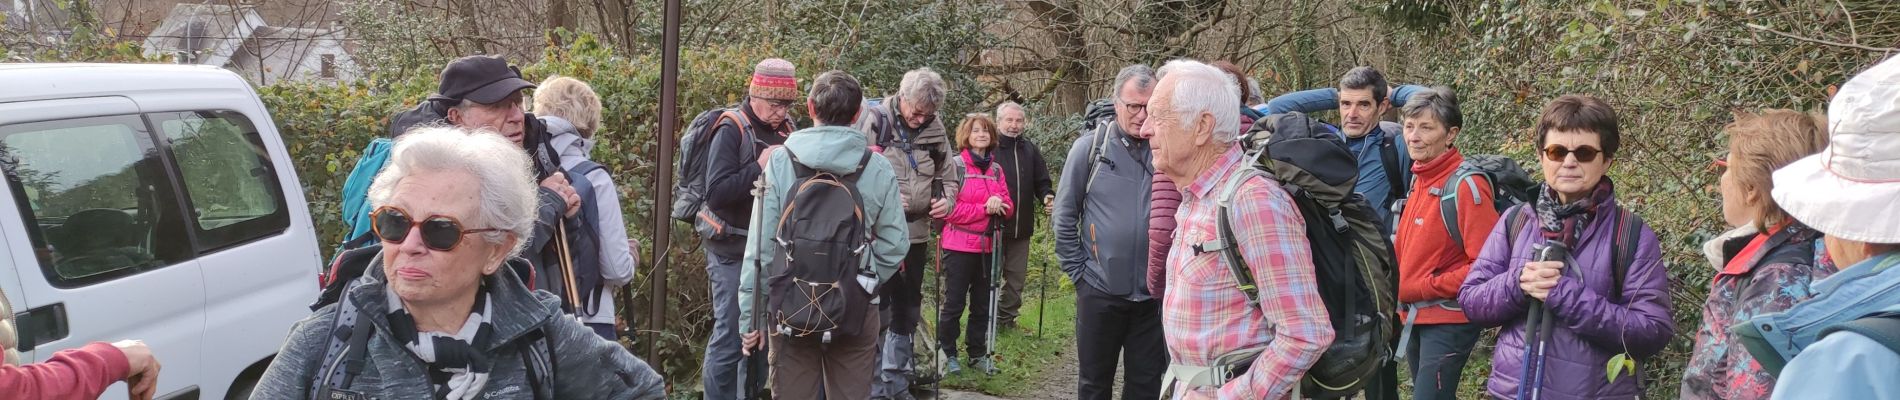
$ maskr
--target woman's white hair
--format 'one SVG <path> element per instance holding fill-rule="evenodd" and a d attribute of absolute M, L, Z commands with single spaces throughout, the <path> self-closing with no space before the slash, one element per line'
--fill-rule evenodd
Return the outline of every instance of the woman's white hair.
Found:
<path fill-rule="evenodd" d="M 1210 65 L 1189 59 L 1178 59 L 1167 62 L 1157 73 L 1157 79 L 1164 79 L 1170 75 L 1176 75 L 1171 100 L 1173 110 L 1168 111 L 1181 118 L 1184 128 L 1191 131 L 1197 129 L 1198 115 L 1203 112 L 1210 113 L 1216 121 L 1211 133 L 1218 143 L 1232 143 L 1239 135 L 1239 100 L 1240 96 L 1238 84 L 1232 76 Z"/>
<path fill-rule="evenodd" d="M 479 202 L 475 216 L 457 216 L 466 229 L 495 228 L 505 232 L 486 232 L 479 236 L 494 244 L 504 243 L 509 232 L 518 240 L 508 254 L 518 253 L 525 246 L 533 224 L 537 205 L 537 195 L 529 158 L 520 148 L 500 135 L 487 130 L 470 131 L 459 127 L 433 126 L 413 130 L 396 140 L 387 165 L 375 178 L 367 193 L 371 206 L 379 208 L 389 203 L 398 184 L 413 175 L 424 172 L 466 172 L 473 176 L 478 187 Z"/>

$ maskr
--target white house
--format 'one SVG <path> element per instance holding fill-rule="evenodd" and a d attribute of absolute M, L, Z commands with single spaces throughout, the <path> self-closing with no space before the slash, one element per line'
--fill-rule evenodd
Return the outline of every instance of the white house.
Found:
<path fill-rule="evenodd" d="M 357 78 L 358 71 L 344 44 L 344 31 L 339 23 L 325 28 L 294 28 L 269 26 L 252 7 L 199 4 L 177 4 L 158 28 L 148 35 L 144 43 L 144 54 L 149 57 L 170 56 L 179 63 L 213 65 L 233 70 L 258 85 L 269 85 L 286 81 L 332 82 Z"/>

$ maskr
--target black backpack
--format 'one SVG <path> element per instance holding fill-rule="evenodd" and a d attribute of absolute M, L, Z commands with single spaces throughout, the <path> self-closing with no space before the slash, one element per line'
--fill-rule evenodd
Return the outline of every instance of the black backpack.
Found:
<path fill-rule="evenodd" d="M 677 165 L 674 198 L 670 212 L 670 217 L 683 222 L 693 222 L 702 212 L 707 182 L 704 176 L 708 168 L 706 152 L 719 127 L 727 123 L 736 124 L 742 132 L 750 130 L 748 118 L 743 115 L 737 105 L 704 111 L 695 117 L 684 133 L 676 155 Z M 756 144 L 752 141 L 743 141 L 749 148 L 748 154 L 756 152 Z"/>
<path fill-rule="evenodd" d="M 1112 124 L 1116 115 L 1113 102 L 1107 98 L 1102 98 L 1090 102 L 1085 108 L 1082 125 L 1078 133 L 1085 134 L 1095 131 L 1100 125 L 1107 124 Z"/>
<path fill-rule="evenodd" d="M 1465 158 L 1442 187 L 1430 189 L 1430 194 L 1438 198 L 1443 222 L 1447 229 L 1453 244 L 1462 249 L 1466 243 L 1459 222 L 1458 206 L 1460 186 L 1469 186 L 1472 193 L 1479 190 L 1474 178 L 1481 177 L 1492 186 L 1492 207 L 1501 214 L 1515 206 L 1532 202 L 1538 195 L 1539 184 L 1531 179 L 1528 172 L 1513 159 L 1499 155 L 1472 155 Z M 1472 198 L 1474 205 L 1482 205 L 1483 198 Z"/>
<path fill-rule="evenodd" d="M 788 153 L 796 173 L 796 183 L 788 190 L 777 226 L 777 236 L 772 240 L 780 247 L 768 283 L 770 290 L 770 312 L 780 334 L 792 337 L 817 337 L 828 343 L 836 337 L 847 337 L 874 332 L 859 332 L 865 320 L 871 297 L 856 279 L 859 275 L 876 276 L 864 260 L 873 239 L 857 182 L 872 154 L 867 151 L 851 172 L 840 174 L 814 169 L 801 162 L 796 154 Z"/>
<path fill-rule="evenodd" d="M 1301 395 L 1311 398 L 1339 398 L 1357 394 L 1394 354 L 1388 343 L 1395 327 L 1392 316 L 1396 315 L 1397 262 L 1392 247 L 1372 206 L 1352 190 L 1357 179 L 1356 160 L 1338 133 L 1323 123 L 1298 112 L 1270 115 L 1258 120 L 1242 142 L 1257 165 L 1229 179 L 1242 180 L 1258 174 L 1271 174 L 1289 192 L 1305 223 L 1312 252 L 1317 286 L 1336 336 L 1332 344 L 1301 380 Z M 1254 279 L 1235 245 L 1224 246 L 1223 253 L 1250 305 L 1257 306 L 1259 294 Z M 1235 243 L 1228 207 L 1232 189 L 1222 192 L 1216 226 L 1224 243 Z M 1240 181 L 1227 183 L 1237 188 Z"/>

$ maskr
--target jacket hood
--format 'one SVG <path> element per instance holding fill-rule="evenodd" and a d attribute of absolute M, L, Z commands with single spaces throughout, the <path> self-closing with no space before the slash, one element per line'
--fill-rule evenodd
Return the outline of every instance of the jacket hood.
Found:
<path fill-rule="evenodd" d="M 1728 260 L 1728 244 L 1733 240 L 1751 238 L 1758 233 L 1756 228 L 1751 224 L 1736 228 L 1720 234 L 1703 243 L 1702 250 L 1711 267 L 1718 272 L 1723 270 Z"/>
<path fill-rule="evenodd" d="M 398 113 L 391 118 L 386 130 L 387 137 L 395 138 L 415 127 L 424 125 L 437 124 L 446 124 L 446 111 L 440 107 L 433 101 L 425 100 L 412 109 Z"/>
<path fill-rule="evenodd" d="M 495 272 L 484 277 L 481 281 L 489 290 L 489 298 L 494 312 L 490 319 L 495 331 L 488 351 L 494 351 L 536 328 L 549 323 L 559 314 L 560 299 L 545 291 L 529 291 L 514 272 L 516 264 L 527 263 L 523 258 L 511 257 L 506 264 Z M 389 308 L 387 297 L 383 292 L 387 286 L 382 266 L 383 255 L 379 253 L 370 260 L 363 275 L 347 295 L 360 309 L 359 316 L 368 316 L 378 329 L 389 330 L 387 315 Z"/>
<path fill-rule="evenodd" d="M 576 162 L 587 157 L 591 152 L 596 142 L 595 140 L 582 138 L 578 130 L 571 122 L 560 117 L 550 116 L 542 116 L 541 119 L 546 126 L 547 132 L 551 136 L 550 143 L 562 160 L 563 167 L 570 164 L 570 160 Z"/>
<path fill-rule="evenodd" d="M 843 126 L 821 126 L 797 131 L 787 138 L 784 146 L 804 164 L 818 170 L 837 173 L 847 173 L 859 168 L 858 164 L 868 150 L 865 135 L 857 130 Z"/>

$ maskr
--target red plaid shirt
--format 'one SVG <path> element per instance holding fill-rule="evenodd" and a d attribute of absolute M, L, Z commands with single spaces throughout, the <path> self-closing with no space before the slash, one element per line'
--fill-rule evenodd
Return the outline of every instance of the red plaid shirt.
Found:
<path fill-rule="evenodd" d="M 1218 198 L 1227 178 L 1247 162 L 1237 145 L 1210 169 L 1181 190 L 1183 197 L 1177 217 L 1179 224 L 1167 263 L 1167 283 L 1161 316 L 1172 363 L 1208 366 L 1220 355 L 1247 348 L 1266 347 L 1247 372 L 1217 388 L 1176 388 L 1177 399 L 1284 399 L 1335 337 L 1318 293 L 1310 246 L 1305 236 L 1305 224 L 1290 195 L 1271 176 L 1242 182 L 1230 205 L 1231 219 L 1241 254 L 1255 277 L 1261 301 L 1260 307 L 1250 309 L 1220 251 L 1197 253 L 1193 246 L 1218 240 L 1216 220 Z"/>

